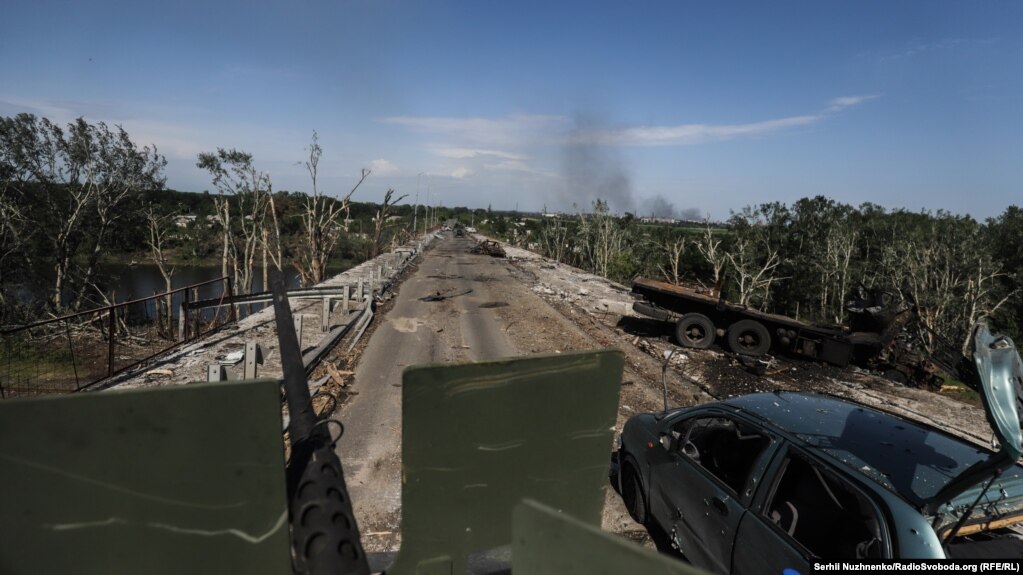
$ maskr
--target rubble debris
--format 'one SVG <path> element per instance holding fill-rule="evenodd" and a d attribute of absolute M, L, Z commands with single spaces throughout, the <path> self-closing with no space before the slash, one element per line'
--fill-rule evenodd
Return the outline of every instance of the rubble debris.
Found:
<path fill-rule="evenodd" d="M 342 371 L 336 368 L 332 362 L 326 362 L 325 366 L 330 378 L 339 386 L 344 387 L 349 384 L 344 377 L 354 375 L 354 371 L 347 371 L 349 370 Z"/>
<path fill-rule="evenodd" d="M 471 293 L 473 291 L 471 288 L 459 293 L 450 294 L 446 294 L 438 291 L 434 294 L 430 295 L 420 298 L 420 301 L 428 302 L 441 301 L 464 295 Z"/>
<path fill-rule="evenodd" d="M 222 355 L 218 355 L 214 358 L 220 365 L 233 365 L 239 363 L 244 358 L 245 354 L 244 350 L 238 350 Z"/>
<path fill-rule="evenodd" d="M 739 364 L 747 371 L 755 375 L 762 376 L 764 375 L 773 362 L 760 357 L 756 357 L 739 354 L 735 359 L 737 359 Z"/>
<path fill-rule="evenodd" d="M 488 255 L 492 257 L 506 258 L 506 252 L 499 242 L 491 240 L 482 240 L 470 249 L 470 253 L 477 254 Z"/>

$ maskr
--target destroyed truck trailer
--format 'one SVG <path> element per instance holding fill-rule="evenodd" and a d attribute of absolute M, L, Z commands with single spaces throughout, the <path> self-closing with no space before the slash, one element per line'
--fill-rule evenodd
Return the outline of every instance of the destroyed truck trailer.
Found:
<path fill-rule="evenodd" d="M 632 294 L 638 300 L 633 303 L 633 310 L 646 317 L 675 324 L 675 340 L 684 347 L 706 349 L 722 337 L 732 351 L 746 355 L 759 356 L 772 351 L 826 362 L 841 367 L 853 363 L 866 365 L 891 343 L 910 317 L 911 308 L 894 304 L 893 299 L 875 295 L 872 301 L 860 301 L 846 308 L 852 318 L 851 327 L 826 327 L 803 322 L 790 317 L 762 312 L 692 289 L 651 279 L 639 277 L 633 281 Z"/>

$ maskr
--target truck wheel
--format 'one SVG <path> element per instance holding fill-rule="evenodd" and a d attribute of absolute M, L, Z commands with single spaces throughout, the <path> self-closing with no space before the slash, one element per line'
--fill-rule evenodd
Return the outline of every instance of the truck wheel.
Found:
<path fill-rule="evenodd" d="M 754 320 L 745 319 L 736 322 L 728 328 L 727 338 L 729 346 L 734 352 L 746 355 L 757 356 L 767 353 L 771 345 L 771 338 L 767 329 L 760 323 Z"/>
<path fill-rule="evenodd" d="M 699 349 L 707 349 L 713 344 L 716 333 L 716 329 L 712 321 L 707 317 L 701 314 L 694 313 L 687 314 L 676 323 L 676 329 L 675 334 L 677 342 L 684 347 Z"/>

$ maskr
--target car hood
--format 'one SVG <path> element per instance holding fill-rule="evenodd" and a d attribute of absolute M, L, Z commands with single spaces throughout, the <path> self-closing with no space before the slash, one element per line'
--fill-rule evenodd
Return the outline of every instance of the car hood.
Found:
<path fill-rule="evenodd" d="M 964 381 L 981 395 L 987 419 L 993 431 L 998 451 L 969 467 L 938 491 L 926 504 L 926 510 L 932 514 L 947 503 L 946 510 L 971 504 L 983 491 L 994 491 L 998 499 L 1004 503 L 1015 500 L 1017 508 L 1023 508 L 1023 469 L 1014 466 L 1023 451 L 1023 435 L 1020 418 L 1021 391 L 1023 387 L 1023 362 L 1012 340 L 1006 336 L 992 334 L 985 323 L 980 322 L 974 330 L 972 341 L 972 369 L 963 370 Z M 994 478 L 1000 478 L 999 488 L 995 486 Z"/>

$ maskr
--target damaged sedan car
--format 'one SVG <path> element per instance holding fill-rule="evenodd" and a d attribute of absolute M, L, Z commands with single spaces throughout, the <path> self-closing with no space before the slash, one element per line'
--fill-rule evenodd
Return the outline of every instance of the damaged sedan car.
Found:
<path fill-rule="evenodd" d="M 965 362 L 968 384 L 979 390 L 998 450 L 990 451 L 933 427 L 835 397 L 791 392 L 753 394 L 690 408 L 634 416 L 626 424 L 619 440 L 619 490 L 633 519 L 664 537 L 695 565 L 719 573 L 807 572 L 817 559 L 945 558 L 1023 558 L 1023 540 L 1016 529 L 1023 524 L 1023 466 L 1018 465 L 1021 449 L 1018 390 L 1023 386 L 1023 365 L 1010 338 L 992 336 L 983 324 L 975 330 L 973 358 Z"/>

